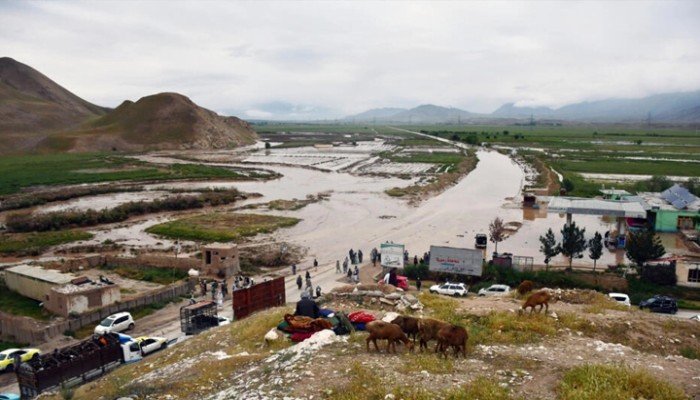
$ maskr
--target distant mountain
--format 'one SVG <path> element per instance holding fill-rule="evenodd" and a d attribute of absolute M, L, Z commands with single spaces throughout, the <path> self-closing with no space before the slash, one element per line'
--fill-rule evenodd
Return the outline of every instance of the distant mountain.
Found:
<path fill-rule="evenodd" d="M 556 109 L 552 109 L 545 107 L 517 107 L 510 103 L 502 106 L 490 115 L 507 118 L 523 118 L 528 117 L 532 114 L 535 118 L 542 118 L 591 122 L 638 122 L 645 121 L 650 115 L 652 122 L 675 123 L 700 123 L 700 91 L 660 94 L 638 99 L 611 99 L 589 102 L 576 103 Z"/>
<path fill-rule="evenodd" d="M 160 93 L 142 98 L 135 102 L 125 101 L 110 113 L 96 119 L 87 122 L 75 131 L 52 134 L 40 144 L 40 148 L 50 148 L 69 149 L 75 151 L 114 150 L 127 151 L 138 151 L 156 149 L 194 149 L 225 148 L 254 143 L 257 135 L 247 122 L 235 117 L 225 117 L 198 106 L 185 96 L 175 93 Z"/>
<path fill-rule="evenodd" d="M 69 91 L 34 69 L 9 57 L 1 57 L 0 62 L 0 143 L 0 150 L 12 147 L 18 148 L 30 146 L 39 138 L 42 133 L 73 128 L 88 119 L 98 117 L 105 114 L 109 109 L 95 105 L 84 100 Z"/>
<path fill-rule="evenodd" d="M 361 113 L 344 118 L 349 119 L 360 121 L 370 121 L 374 119 L 382 120 L 393 116 L 408 109 L 402 108 L 393 108 L 390 107 L 386 108 L 381 108 L 371 109 Z"/>
<path fill-rule="evenodd" d="M 467 111 L 456 108 L 438 106 L 430 104 L 426 104 L 411 109 L 391 108 L 386 108 L 374 109 L 346 118 L 358 121 L 371 121 L 399 123 L 430 123 L 455 122 L 479 116 L 479 114 L 475 114 Z"/>
<path fill-rule="evenodd" d="M 247 122 L 235 117 L 225 117 L 198 106 L 185 96 L 174 93 L 163 93 L 144 97 L 136 102 L 126 101 L 114 110 L 92 104 L 77 96 L 34 69 L 9 57 L 2 57 L 0 61 L 0 153 L 35 150 L 50 151 L 72 151 L 172 149 L 197 148 L 225 148 L 254 142 L 257 135 Z"/>

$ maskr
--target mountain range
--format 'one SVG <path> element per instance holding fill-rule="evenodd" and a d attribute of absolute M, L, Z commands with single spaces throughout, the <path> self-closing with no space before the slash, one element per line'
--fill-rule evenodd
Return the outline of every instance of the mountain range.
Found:
<path fill-rule="evenodd" d="M 505 104 L 490 114 L 478 114 L 456 108 L 431 105 L 422 105 L 411 109 L 397 108 L 377 108 L 344 118 L 355 121 L 394 123 L 454 123 L 460 121 L 480 121 L 504 119 L 529 119 L 529 118 L 578 122 L 607 123 L 635 123 L 646 122 L 649 118 L 652 123 L 691 124 L 700 123 L 700 91 L 660 94 L 638 99 L 611 99 L 571 104 L 556 109 L 545 107 L 521 107 L 511 103 Z"/>
<path fill-rule="evenodd" d="M 82 99 L 33 68 L 8 57 L 1 57 L 0 62 L 0 153 L 23 151 L 104 151 L 108 150 L 137 151 L 154 149 L 221 148 L 253 143 L 257 135 L 247 122 L 235 117 L 224 117 L 197 105 L 185 96 L 175 93 L 161 93 L 143 97 L 135 102 L 127 100 L 114 109 L 99 106 Z"/>

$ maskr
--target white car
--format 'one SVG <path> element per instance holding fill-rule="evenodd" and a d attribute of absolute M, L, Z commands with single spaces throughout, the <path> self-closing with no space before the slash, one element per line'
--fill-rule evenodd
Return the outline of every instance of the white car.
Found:
<path fill-rule="evenodd" d="M 96 334 L 113 333 L 122 332 L 128 330 L 132 330 L 135 326 L 133 318 L 129 312 L 122 312 L 111 315 L 103 320 L 99 325 L 95 327 L 94 332 Z"/>
<path fill-rule="evenodd" d="M 436 293 L 445 295 L 456 296 L 466 296 L 468 292 L 468 288 L 465 284 L 461 283 L 450 283 L 449 282 L 439 285 L 434 285 L 430 287 L 429 291 L 432 293 Z"/>
<path fill-rule="evenodd" d="M 619 303 L 627 306 L 631 306 L 631 304 L 630 299 L 628 295 L 623 293 L 609 293 L 608 296 L 612 299 Z"/>
<path fill-rule="evenodd" d="M 167 346 L 167 339 L 163 337 L 148 337 L 145 336 L 134 339 L 136 343 L 138 343 L 140 347 L 142 355 L 144 356 L 159 350 L 165 349 Z"/>
<path fill-rule="evenodd" d="M 508 285 L 498 284 L 494 284 L 487 288 L 483 288 L 478 291 L 478 296 L 500 296 L 505 295 L 509 293 L 511 289 Z"/>

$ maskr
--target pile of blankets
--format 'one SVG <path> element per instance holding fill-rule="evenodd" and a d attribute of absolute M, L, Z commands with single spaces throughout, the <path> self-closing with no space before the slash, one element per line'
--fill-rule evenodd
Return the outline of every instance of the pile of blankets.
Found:
<path fill-rule="evenodd" d="M 343 313 L 336 313 L 331 310 L 326 309 L 322 309 L 320 318 L 315 319 L 303 316 L 297 316 L 290 314 L 286 314 L 283 321 L 276 327 L 281 331 L 287 333 L 293 342 L 300 342 L 309 338 L 316 332 L 326 329 L 331 329 L 338 335 L 348 334 L 355 329 L 348 317 Z"/>

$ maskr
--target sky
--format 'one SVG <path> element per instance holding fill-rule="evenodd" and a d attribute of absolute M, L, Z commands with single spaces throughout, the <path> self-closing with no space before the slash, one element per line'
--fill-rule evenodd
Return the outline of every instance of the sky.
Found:
<path fill-rule="evenodd" d="M 102 106 L 115 107 L 124 101 L 160 92 L 181 92 L 200 105 L 221 113 L 251 119 L 333 119 L 380 107 L 410 107 L 427 104 L 456 107 L 474 112 L 489 113 L 508 101 L 519 105 L 559 107 L 570 103 L 611 98 L 635 98 L 660 93 L 700 89 L 700 1 L 529 2 L 337 2 L 95 1 L 91 2 L 59 1 L 32 2 L 0 0 L 0 54 L 28 64 L 83 98 Z"/>

